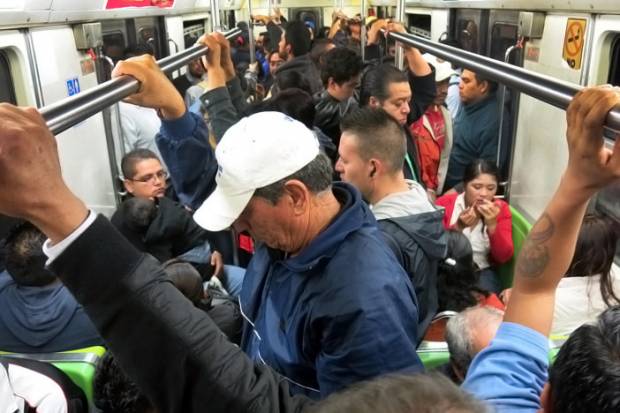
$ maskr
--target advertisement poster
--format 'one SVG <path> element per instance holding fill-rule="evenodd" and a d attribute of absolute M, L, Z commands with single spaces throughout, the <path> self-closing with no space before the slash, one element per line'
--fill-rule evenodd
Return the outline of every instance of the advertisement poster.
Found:
<path fill-rule="evenodd" d="M 106 9 L 117 9 L 121 8 L 142 7 L 152 7 L 169 8 L 174 6 L 174 0 L 107 0 Z"/>

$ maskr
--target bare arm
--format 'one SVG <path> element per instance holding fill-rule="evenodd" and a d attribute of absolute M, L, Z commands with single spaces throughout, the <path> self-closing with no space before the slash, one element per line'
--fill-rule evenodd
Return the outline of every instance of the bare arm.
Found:
<path fill-rule="evenodd" d="M 549 334 L 552 322 L 556 288 L 568 267 L 573 255 L 579 230 L 589 199 L 600 189 L 620 177 L 620 139 L 617 140 L 613 151 L 604 148 L 602 124 L 609 110 L 620 104 L 620 95 L 617 90 L 607 87 L 596 87 L 580 92 L 572 101 L 567 111 L 569 159 L 567 168 L 558 188 L 544 212 L 533 227 L 524 244 L 517 260 L 514 285 L 504 320 L 520 324 L 533 329 L 545 335 Z"/>

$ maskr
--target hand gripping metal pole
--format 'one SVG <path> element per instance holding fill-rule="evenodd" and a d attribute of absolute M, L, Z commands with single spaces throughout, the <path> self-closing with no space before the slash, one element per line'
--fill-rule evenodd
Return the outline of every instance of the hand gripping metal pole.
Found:
<path fill-rule="evenodd" d="M 40 112 L 46 121 L 49 128 L 54 135 L 60 133 L 106 108 L 138 91 L 141 85 L 135 78 L 125 75 L 105 82 L 97 86 L 42 108 Z M 170 73 L 182 67 L 191 61 L 201 57 L 207 53 L 208 47 L 201 45 L 196 45 L 177 54 L 163 58 L 157 62 L 163 72 Z M 242 32 L 238 29 L 233 29 L 223 34 L 228 39 L 237 36 Z"/>
<path fill-rule="evenodd" d="M 496 60 L 425 39 L 421 37 L 409 34 L 389 32 L 389 36 L 400 42 L 423 50 L 466 69 L 472 70 L 484 77 L 505 85 L 556 107 L 566 110 L 574 95 L 584 88 L 582 86 L 562 81 Z M 620 109 L 616 108 L 608 113 L 605 124 L 606 136 L 611 138 L 615 135 L 620 134 Z"/>

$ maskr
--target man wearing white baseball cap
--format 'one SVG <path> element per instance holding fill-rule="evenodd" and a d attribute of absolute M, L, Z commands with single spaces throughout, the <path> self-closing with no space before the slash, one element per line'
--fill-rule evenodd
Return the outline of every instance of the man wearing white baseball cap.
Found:
<path fill-rule="evenodd" d="M 451 114 L 445 106 L 450 78 L 456 74 L 449 62 L 443 61 L 430 54 L 426 53 L 422 57 L 435 68 L 436 95 L 434 100 L 427 108 L 423 116 L 410 125 L 410 131 L 419 152 L 422 180 L 431 198 L 435 199 L 437 193 L 441 193 L 445 182 L 452 142 L 453 131 Z"/>
<path fill-rule="evenodd" d="M 312 132 L 299 122 L 279 112 L 262 112 L 243 119 L 228 130 L 216 148 L 218 171 L 216 177 L 217 187 L 195 214 L 194 219 L 207 230 L 216 231 L 232 226 L 238 232 L 248 231 L 259 244 L 248 267 L 240 298 L 242 313 L 246 319 L 241 347 L 255 361 L 268 364 L 288 379 L 292 394 L 304 394 L 317 399 L 356 382 L 389 372 L 422 370 L 422 366 L 415 351 L 417 322 L 417 301 L 408 277 L 387 248 L 376 227 L 376 222 L 357 190 L 345 183 L 332 183 L 332 170 L 329 158 L 319 150 L 319 144 Z"/>

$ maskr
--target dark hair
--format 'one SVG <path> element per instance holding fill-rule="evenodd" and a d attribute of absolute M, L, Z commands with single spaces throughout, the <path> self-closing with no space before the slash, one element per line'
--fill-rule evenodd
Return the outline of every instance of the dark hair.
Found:
<path fill-rule="evenodd" d="M 496 91 L 498 87 L 498 83 L 494 81 L 475 72 L 472 72 L 475 76 L 477 83 L 487 82 L 489 90 L 488 94 L 493 94 L 491 93 L 497 92 Z"/>
<path fill-rule="evenodd" d="M 483 159 L 475 159 L 466 167 L 463 176 L 463 183 L 465 186 L 470 182 L 475 179 L 482 174 L 488 174 L 494 176 L 498 185 L 501 180 L 499 170 L 494 162 Z"/>
<path fill-rule="evenodd" d="M 406 73 L 401 71 L 391 64 L 387 63 L 384 63 L 367 71 L 362 77 L 360 95 L 360 105 L 365 106 L 369 104 L 370 98 L 372 95 L 381 102 L 385 101 L 389 96 L 389 84 L 396 83 L 408 82 L 408 78 Z"/>
<path fill-rule="evenodd" d="M 326 88 L 330 77 L 333 79 L 336 84 L 341 84 L 350 80 L 361 73 L 363 65 L 361 57 L 353 51 L 346 48 L 334 48 L 325 54 L 323 63 L 321 66 L 321 80 Z"/>
<path fill-rule="evenodd" d="M 333 44 L 332 40 L 327 38 L 323 38 L 319 39 L 314 39 L 313 46 L 310 52 L 310 57 L 312 61 L 315 65 L 319 71 L 324 61 L 325 55 L 328 51 L 327 48 Z"/>
<path fill-rule="evenodd" d="M 284 35 L 286 44 L 291 46 L 291 52 L 294 57 L 305 55 L 310 51 L 311 41 L 310 33 L 304 21 L 294 20 L 296 21 L 290 21 L 285 27 Z"/>
<path fill-rule="evenodd" d="M 277 71 L 275 75 L 273 89 L 275 93 L 291 88 L 295 88 L 300 89 L 312 95 L 312 90 L 310 84 L 308 80 L 301 72 L 294 70 L 287 70 L 283 71 Z"/>
<path fill-rule="evenodd" d="M 129 152 L 124 155 L 121 161 L 121 170 L 124 177 L 127 178 L 134 176 L 135 172 L 135 167 L 138 162 L 149 159 L 155 159 L 161 162 L 158 156 L 152 151 L 148 149 L 142 148 L 138 148 L 140 149 L 135 149 Z"/>
<path fill-rule="evenodd" d="M 117 363 L 111 351 L 107 351 L 99 361 L 96 367 L 93 388 L 94 405 L 104 413 L 115 413 L 119 412 L 130 413 L 145 413 L 153 410 L 155 408 L 145 395 L 142 394 L 134 382 L 125 374 Z"/>
<path fill-rule="evenodd" d="M 551 408 L 556 412 L 607 412 L 620 411 L 620 305 L 606 309 L 598 318 L 596 324 L 584 324 L 573 332 L 561 348 L 555 361 L 549 371 Z"/>
<path fill-rule="evenodd" d="M 317 194 L 326 190 L 331 187 L 333 171 L 330 159 L 325 154 L 321 152 L 309 163 L 298 171 L 274 183 L 256 190 L 254 195 L 265 199 L 275 205 L 284 192 L 285 183 L 291 180 L 300 180 L 313 194 Z"/>
<path fill-rule="evenodd" d="M 168 278 L 183 295 L 187 298 L 195 305 L 204 297 L 204 292 L 201 275 L 195 267 L 191 264 L 178 259 L 174 259 L 164 262 L 162 266 Z"/>
<path fill-rule="evenodd" d="M 575 254 L 567 272 L 565 277 L 574 277 L 591 276 L 600 274 L 600 290 L 603 300 L 607 306 L 620 304 L 620 300 L 614 290 L 611 275 L 611 270 L 618 242 L 618 229 L 614 221 L 605 217 L 595 214 L 589 214 L 584 217 L 580 230 L 575 249 Z"/>
<path fill-rule="evenodd" d="M 45 266 L 47 258 L 41 249 L 47 237 L 41 231 L 29 222 L 23 222 L 12 229 L 7 236 L 5 247 L 6 270 L 18 285 L 25 286 L 41 287 L 50 284 L 56 280 L 55 274 L 48 270 Z"/>
<path fill-rule="evenodd" d="M 138 197 L 130 197 L 120 204 L 120 210 L 125 219 L 124 220 L 128 228 L 139 233 L 145 233 L 153 220 L 156 216 L 158 211 L 157 206 L 154 201 L 148 198 Z"/>
<path fill-rule="evenodd" d="M 437 278 L 437 284 L 439 312 L 448 310 L 460 312 L 467 308 L 478 304 L 478 300 L 476 294 L 488 295 L 488 292 L 481 289 L 476 286 L 479 276 L 473 258 L 473 251 L 469 240 L 463 233 L 456 231 L 447 231 L 447 258 L 439 262 Z"/>
<path fill-rule="evenodd" d="M 283 113 L 302 123 L 311 130 L 313 127 L 316 111 L 312 97 L 306 91 L 296 88 L 289 88 L 274 94 L 272 98 L 259 102 L 253 104 L 249 106 L 241 113 L 243 117 L 251 116 L 256 113 L 268 111 L 275 111 Z"/>
<path fill-rule="evenodd" d="M 365 161 L 375 157 L 383 161 L 390 172 L 394 173 L 402 170 L 406 153 L 406 138 L 402 127 L 386 112 L 383 109 L 366 107 L 354 111 L 344 117 L 341 122 L 340 127 L 341 131 L 355 134 L 359 154 Z"/>
<path fill-rule="evenodd" d="M 281 112 L 299 121 L 312 130 L 316 112 L 313 99 L 309 93 L 301 89 L 295 88 L 289 88 L 281 91 L 271 98 L 266 101 L 262 111 L 276 111 Z"/>
<path fill-rule="evenodd" d="M 366 382 L 355 384 L 346 390 L 333 394 L 310 409 L 310 413 L 340 413 L 345 412 L 368 413 L 443 413 L 449 411 L 458 411 L 464 413 L 485 412 L 486 408 L 482 403 L 438 373 L 425 373 L 427 374 L 385 376 Z"/>

